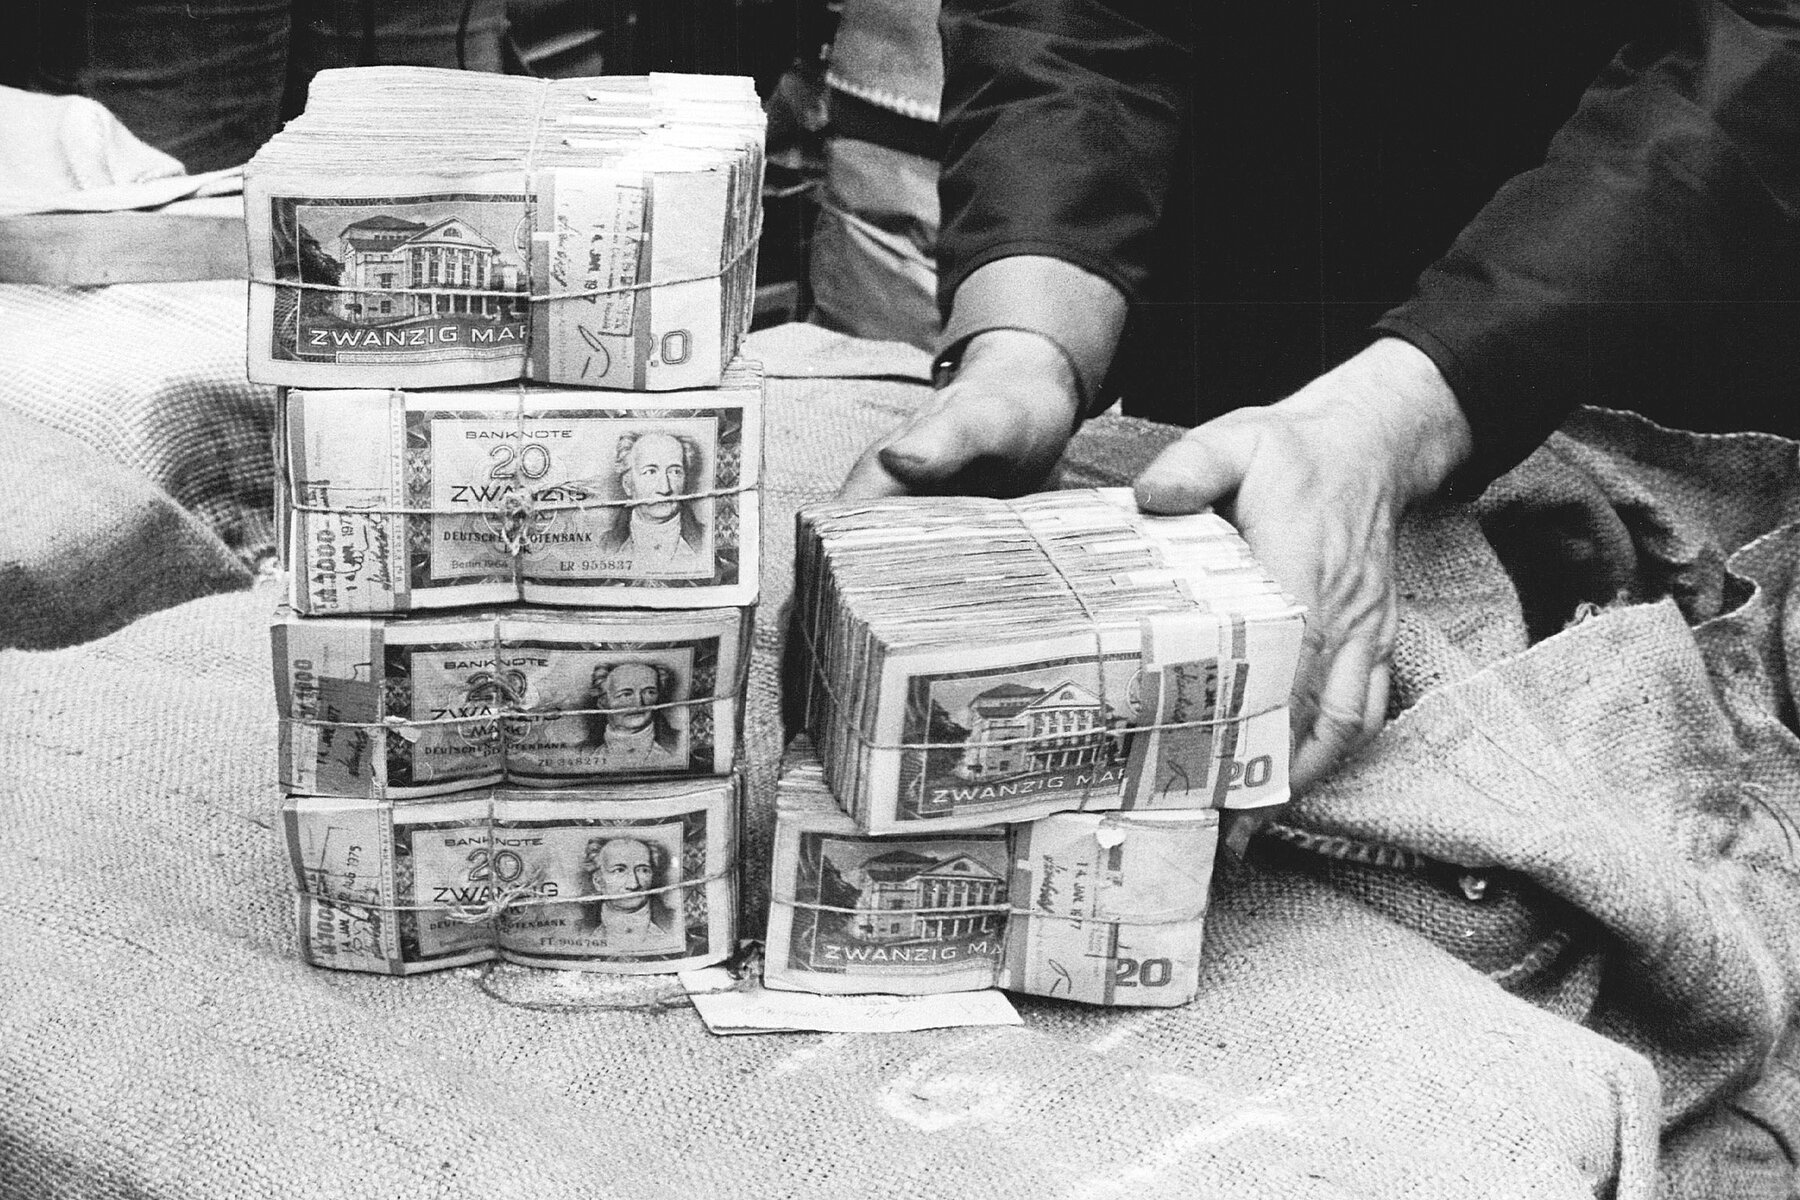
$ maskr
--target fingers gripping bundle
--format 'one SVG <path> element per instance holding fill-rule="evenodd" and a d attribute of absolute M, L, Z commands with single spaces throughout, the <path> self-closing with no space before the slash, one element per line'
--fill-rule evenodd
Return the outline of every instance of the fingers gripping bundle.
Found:
<path fill-rule="evenodd" d="M 665 972 L 722 960 L 736 945 L 742 701 L 758 568 L 762 379 L 758 364 L 730 359 L 749 322 L 761 170 L 761 115 L 748 79 L 669 76 L 547 82 L 402 68 L 323 72 L 307 110 L 248 167 L 246 203 L 252 262 L 251 378 L 288 385 L 279 400 L 277 501 L 290 602 L 272 626 L 285 838 L 303 956 L 323 967 L 406 974 L 490 960 L 621 973 Z"/>
<path fill-rule="evenodd" d="M 1043 494 L 1015 502 L 927 498 L 814 506 L 799 516 L 797 628 L 808 644 L 807 725 L 820 757 L 790 760 L 780 788 L 767 968 L 771 984 L 821 991 L 938 991 L 994 985 L 1106 1004 L 1171 1005 L 1191 999 L 1197 986 L 1201 932 L 1221 809 L 1273 805 L 1287 800 L 1288 696 L 1300 654 L 1304 613 L 1267 575 L 1231 526 L 1212 514 L 1156 518 L 1138 512 L 1127 490 Z"/>

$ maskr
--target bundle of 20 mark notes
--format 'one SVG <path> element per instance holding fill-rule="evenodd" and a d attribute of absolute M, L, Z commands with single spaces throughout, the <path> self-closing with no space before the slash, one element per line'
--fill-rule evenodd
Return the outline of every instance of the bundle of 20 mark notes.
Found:
<path fill-rule="evenodd" d="M 525 378 L 559 385 L 654 390 L 714 386 L 752 316 L 765 122 L 751 79 L 680 74 L 551 80 L 413 67 L 325 70 L 312 79 L 305 112 L 269 141 L 246 166 L 245 192 L 250 274 L 250 376 L 258 382 L 320 388 L 457 386 Z"/>
<path fill-rule="evenodd" d="M 811 506 L 799 515 L 797 620 L 812 655 L 806 714 L 831 788 L 860 827 L 872 833 L 972 827 L 1075 809 L 1234 808 L 1279 804 L 1287 798 L 1288 700 L 1301 649 L 1304 611 L 1270 577 L 1235 530 L 1215 513 L 1156 517 L 1139 512 L 1128 488 L 1047 493 L 1013 501 L 926 498 Z"/>
<path fill-rule="evenodd" d="M 763 381 L 760 364 L 740 359 L 725 370 L 720 386 L 649 395 L 538 387 L 321 391 L 287 389 L 281 395 L 276 452 L 280 539 L 292 573 L 291 603 L 305 615 L 330 615 L 521 601 L 548 605 L 672 607 L 749 604 L 758 592 Z"/>
<path fill-rule="evenodd" d="M 738 776 L 554 791 L 499 789 L 407 802 L 293 796 L 283 808 L 282 823 L 296 894 L 301 946 L 308 961 L 323 966 L 403 975 L 498 960 L 533 966 L 627 974 L 666 973 L 719 961 L 735 948 Z M 653 888 L 652 880 L 679 879 L 676 887 Z"/>
<path fill-rule="evenodd" d="M 1061 813 L 1009 824 L 878 837 L 862 830 L 835 804 L 810 743 L 801 737 L 789 748 L 777 790 L 777 819 L 764 969 L 767 986 L 832 995 L 875 993 L 927 995 L 994 987 L 1107 1006 L 1173 1006 L 1191 1001 L 1198 990 L 1203 929 L 1218 839 L 1219 815 L 1215 810 Z"/>
<path fill-rule="evenodd" d="M 1108 1005 L 1178 1005 L 1194 998 L 1220 809 L 1277 805 L 1288 798 L 1288 699 L 1300 652 L 1304 611 L 1281 591 L 1230 525 L 1212 514 L 1158 518 L 1140 513 L 1126 489 L 1044 494 L 1016 501 L 920 498 L 811 506 L 799 515 L 797 627 L 812 660 L 806 707 L 810 739 L 792 748 L 780 781 L 765 972 L 769 985 L 825 993 L 929 993 L 998 986 Z"/>
<path fill-rule="evenodd" d="M 285 843 L 302 955 L 317 966 L 403 974 L 490 960 L 616 973 L 668 972 L 721 961 L 736 949 L 742 703 L 753 606 L 758 596 L 762 383 L 760 366 L 733 357 L 751 319 L 763 120 L 749 79 L 689 76 L 544 81 L 407 68 L 325 71 L 312 84 L 308 108 L 246 168 L 251 271 L 250 377 L 278 385 L 277 504 L 289 602 L 272 626 Z"/>

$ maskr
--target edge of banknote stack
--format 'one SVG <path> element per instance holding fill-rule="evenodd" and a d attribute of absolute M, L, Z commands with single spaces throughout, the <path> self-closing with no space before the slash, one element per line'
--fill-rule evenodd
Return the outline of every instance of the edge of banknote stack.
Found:
<path fill-rule="evenodd" d="M 656 391 L 716 385 L 748 329 L 752 313 L 766 122 L 751 79 L 677 74 L 556 80 L 399 66 L 324 70 L 311 82 L 306 110 L 259 150 L 244 169 L 250 277 L 249 374 L 255 382 L 316 388 L 441 387 L 527 379 L 564 386 Z"/>
<path fill-rule="evenodd" d="M 271 623 L 283 840 L 301 957 L 320 967 L 406 975 L 485 962 L 628 974 L 680 971 L 726 960 L 737 944 L 745 675 L 759 585 L 763 382 L 760 364 L 735 356 L 750 321 L 762 162 L 762 113 L 748 78 L 665 75 L 548 82 L 411 68 L 324 71 L 312 85 L 307 112 L 253 159 L 245 187 L 251 266 L 250 376 L 278 385 L 276 504 L 288 598 Z"/>
<path fill-rule="evenodd" d="M 498 960 L 528 966 L 630 974 L 674 972 L 718 962 L 735 948 L 741 775 L 550 792 L 511 788 L 404 802 L 309 796 L 288 798 L 282 810 L 303 959 L 320 967 L 403 975 Z M 629 879 L 631 887 L 605 897 L 591 880 L 607 873 Z"/>
<path fill-rule="evenodd" d="M 275 445 L 278 535 L 291 582 L 290 604 L 303 615 L 331 615 L 523 602 L 547 606 L 688 608 L 753 603 L 759 587 L 763 377 L 760 362 L 739 358 L 724 371 L 719 386 L 652 395 L 600 394 L 526 384 L 506 388 L 285 390 L 279 393 Z M 674 504 L 667 536 L 642 536 L 646 501 Z"/>
<path fill-rule="evenodd" d="M 770 986 L 828 993 L 928 993 L 994 986 L 1105 1005 L 1162 1006 L 1190 1002 L 1199 988 L 1200 952 L 1221 811 L 1276 806 L 1288 799 L 1288 702 L 1304 632 L 1304 612 L 1259 565 L 1237 532 L 1217 515 L 1155 516 L 1140 513 L 1126 488 L 1042 494 L 1016 501 L 923 497 L 810 506 L 798 515 L 796 622 L 810 665 L 805 704 L 809 737 L 791 747 L 779 784 L 764 978 Z"/>

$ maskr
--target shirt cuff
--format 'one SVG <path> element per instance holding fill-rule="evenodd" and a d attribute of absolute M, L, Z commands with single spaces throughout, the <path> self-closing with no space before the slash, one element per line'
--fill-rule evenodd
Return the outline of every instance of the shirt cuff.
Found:
<path fill-rule="evenodd" d="M 1095 404 L 1122 331 L 1128 307 L 1124 294 L 1104 279 L 1062 259 L 1038 255 L 1017 255 L 992 260 L 974 271 L 957 287 L 937 358 L 939 368 L 954 364 L 971 338 L 989 330 L 1010 329 L 1036 333 L 1050 340 L 1069 360 L 1077 380 L 1084 414 Z"/>

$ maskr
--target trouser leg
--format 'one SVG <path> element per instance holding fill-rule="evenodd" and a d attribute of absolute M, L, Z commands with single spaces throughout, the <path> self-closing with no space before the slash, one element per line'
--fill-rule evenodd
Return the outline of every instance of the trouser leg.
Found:
<path fill-rule="evenodd" d="M 279 126 L 286 73 L 291 20 L 289 0 L 90 0 L 86 8 L 85 34 L 76 81 L 81 92 L 103 103 L 142 140 L 175 156 L 195 172 L 243 163 Z"/>
<path fill-rule="evenodd" d="M 813 231 L 809 265 L 815 323 L 860 337 L 906 342 L 933 350 L 940 325 L 935 297 L 936 273 L 933 252 L 938 231 L 937 164 L 930 159 L 858 139 L 840 136 L 827 139 L 824 201 Z"/>
<path fill-rule="evenodd" d="M 294 55 L 295 77 L 301 87 L 318 70 L 365 65 L 411 65 L 493 72 L 502 71 L 507 27 L 505 0 L 299 0 L 297 6 L 299 28 Z M 289 97 L 296 110 L 298 97 Z"/>

